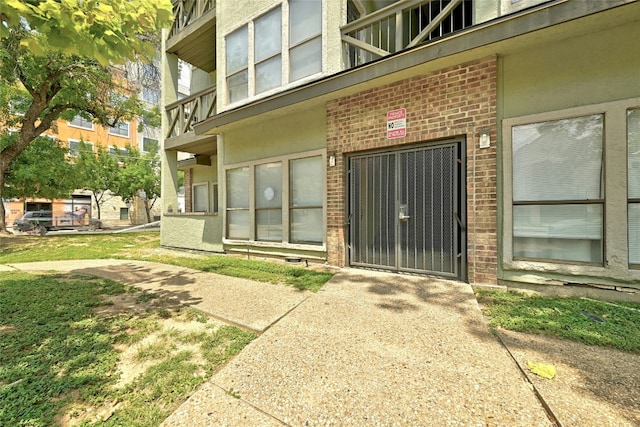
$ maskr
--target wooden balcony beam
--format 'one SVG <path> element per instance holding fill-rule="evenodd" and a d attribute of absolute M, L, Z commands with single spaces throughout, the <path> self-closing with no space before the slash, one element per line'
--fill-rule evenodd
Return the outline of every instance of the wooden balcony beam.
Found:
<path fill-rule="evenodd" d="M 452 0 L 417 36 L 405 47 L 409 48 L 413 47 L 425 40 L 428 36 L 436 27 L 440 25 L 445 18 L 450 15 L 454 8 L 458 6 L 463 0 Z"/>
<path fill-rule="evenodd" d="M 342 41 L 355 46 L 361 49 L 374 54 L 378 55 L 382 57 L 390 54 L 390 52 L 380 48 L 374 46 L 347 35 L 342 35 Z"/>

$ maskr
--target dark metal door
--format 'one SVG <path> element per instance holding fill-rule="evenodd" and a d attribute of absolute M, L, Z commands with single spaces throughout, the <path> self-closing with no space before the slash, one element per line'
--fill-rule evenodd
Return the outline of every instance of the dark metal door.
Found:
<path fill-rule="evenodd" d="M 435 274 L 464 280 L 466 274 L 464 212 L 464 159 L 460 140 L 391 152 L 355 156 L 350 159 L 349 241 L 351 265 L 407 272 Z"/>

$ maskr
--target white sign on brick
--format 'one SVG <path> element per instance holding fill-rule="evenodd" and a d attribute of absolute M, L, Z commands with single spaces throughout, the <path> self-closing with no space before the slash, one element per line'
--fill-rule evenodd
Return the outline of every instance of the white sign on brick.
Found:
<path fill-rule="evenodd" d="M 387 112 L 387 138 L 392 139 L 404 137 L 406 136 L 406 109 L 403 108 Z"/>

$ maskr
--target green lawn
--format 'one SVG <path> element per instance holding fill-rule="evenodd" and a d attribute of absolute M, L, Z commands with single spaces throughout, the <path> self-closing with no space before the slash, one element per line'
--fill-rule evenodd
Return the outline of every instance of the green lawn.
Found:
<path fill-rule="evenodd" d="M 255 338 L 255 334 L 211 320 L 203 314 L 189 308 L 169 306 L 155 296 L 105 279 L 68 275 L 33 275 L 20 272 L 8 272 L 0 278 L 0 425 L 40 427 L 65 424 L 112 426 L 157 426 L 201 383 Z M 122 373 L 135 368 L 140 369 L 124 381 Z M 121 307 L 109 297 L 127 301 Z M 129 359 L 123 356 L 128 353 L 133 354 Z"/>
<path fill-rule="evenodd" d="M 248 260 L 235 256 L 195 254 L 188 256 L 176 251 L 159 251 L 159 233 L 149 231 L 136 233 L 77 235 L 34 236 L 18 236 L 0 237 L 0 264 L 41 261 L 84 259 L 97 259 L 116 258 L 133 259 L 172 264 L 200 270 L 266 282 L 287 284 L 302 290 L 317 291 L 332 277 L 331 273 L 314 269 L 287 265 L 283 263 L 258 260 Z"/>
<path fill-rule="evenodd" d="M 508 292 L 478 289 L 476 295 L 479 303 L 490 320 L 490 325 L 514 331 L 542 334 L 578 341 L 590 345 L 605 346 L 640 354 L 640 304 L 628 303 L 611 303 L 575 297 L 567 298 L 530 295 L 518 292 Z"/>
<path fill-rule="evenodd" d="M 104 279 L 73 275 L 35 275 L 11 271 L 0 276 L 0 426 L 48 426 L 61 424 L 115 426 L 129 425 L 157 426 L 201 383 L 255 338 L 255 334 L 213 320 L 191 308 L 173 306 L 152 293 L 144 292 Z M 143 260 L 166 263 L 316 291 L 331 277 L 330 273 L 310 268 L 293 267 L 280 262 L 249 260 L 234 256 L 194 254 L 160 249 L 158 232 L 85 235 L 31 236 L 0 236 L 0 264 L 39 261 L 111 258 Z M 640 354 L 640 304 L 610 303 L 577 298 L 550 298 L 513 292 L 479 290 L 475 293 L 492 327 L 553 336 Z M 146 367 L 123 381 L 122 365 Z"/>
<path fill-rule="evenodd" d="M 105 279 L 73 275 L 51 274 L 36 275 L 19 272 L 6 272 L 0 274 L 0 426 L 24 426 L 35 427 L 56 425 L 107 426 L 157 426 L 205 380 L 255 338 L 255 334 L 214 320 L 191 308 L 173 306 L 152 293 L 144 292 Z M 160 249 L 158 232 L 41 236 L 0 236 L 0 264 L 43 261 L 112 258 L 141 260 L 166 263 L 272 283 L 291 285 L 304 290 L 317 291 L 333 275 L 315 269 L 290 266 L 279 262 L 248 260 L 233 256 L 195 254 Z"/>

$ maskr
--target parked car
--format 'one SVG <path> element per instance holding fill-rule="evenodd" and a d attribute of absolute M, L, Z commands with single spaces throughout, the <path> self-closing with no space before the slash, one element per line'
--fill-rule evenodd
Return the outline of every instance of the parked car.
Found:
<path fill-rule="evenodd" d="M 102 228 L 102 224 L 100 220 L 92 218 L 87 219 L 82 216 L 71 214 L 65 214 L 61 216 L 53 216 L 52 211 L 42 211 L 36 211 L 26 212 L 22 217 L 14 221 L 13 227 L 15 231 L 26 232 L 34 232 L 43 235 L 48 231 L 68 229 L 90 230 L 91 231 Z"/>

